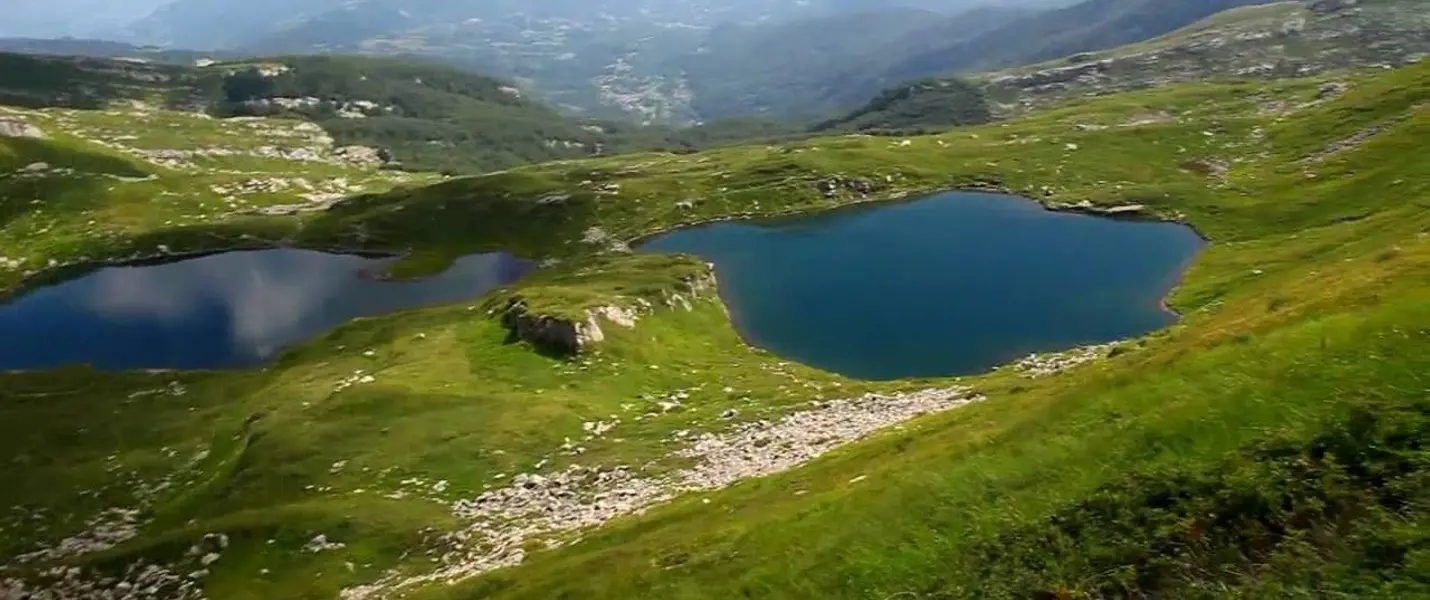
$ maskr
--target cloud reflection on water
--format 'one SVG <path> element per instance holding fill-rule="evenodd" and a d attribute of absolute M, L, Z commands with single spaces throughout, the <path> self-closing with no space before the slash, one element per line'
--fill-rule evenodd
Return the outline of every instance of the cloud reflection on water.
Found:
<path fill-rule="evenodd" d="M 48 348 L 57 363 L 88 362 L 104 368 L 224 366 L 252 365 L 272 357 L 280 350 L 357 317 L 379 315 L 407 308 L 454 302 L 474 297 L 520 277 L 530 266 L 503 253 L 465 256 L 440 275 L 416 281 L 381 281 L 369 276 L 393 261 L 296 250 L 271 250 L 220 254 L 161 265 L 110 268 L 23 297 L 0 310 L 11 315 L 0 324 L 25 322 L 29 333 L 45 330 L 34 319 L 50 320 L 57 331 L 82 321 L 106 342 L 90 348 Z M 0 352 L 0 368 L 36 368 L 35 364 L 6 365 L 11 358 Z M 177 355 L 181 365 L 170 364 Z"/>

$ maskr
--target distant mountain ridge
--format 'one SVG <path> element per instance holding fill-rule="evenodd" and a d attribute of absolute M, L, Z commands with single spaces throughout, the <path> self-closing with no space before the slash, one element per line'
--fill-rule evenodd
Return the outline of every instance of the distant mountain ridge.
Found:
<path fill-rule="evenodd" d="M 1267 3 L 1273 0 L 1089 0 L 1068 7 L 1024 15 L 969 37 L 950 36 L 946 43 L 903 55 L 872 74 L 854 69 L 830 77 L 827 87 L 834 88 L 836 83 L 845 83 L 844 92 L 833 101 L 845 105 L 869 98 L 882 89 L 908 81 L 957 72 L 975 72 L 1042 61 L 1083 52 L 1107 49 L 1152 38 L 1180 28 L 1229 8 Z"/>
<path fill-rule="evenodd" d="M 1074 54 L 1045 62 L 980 74 L 975 84 L 1001 117 L 1070 100 L 1191 81 L 1231 78 L 1255 80 L 1312 76 L 1343 69 L 1388 68 L 1421 61 L 1430 55 L 1430 16 L 1421 0 L 1298 0 L 1244 6 L 1221 12 L 1160 37 L 1107 50 Z M 945 88 L 960 89 L 963 79 L 935 79 L 927 83 L 894 85 L 878 97 L 890 99 L 875 111 L 881 115 L 917 115 L 913 119 L 888 117 L 902 126 L 930 126 L 954 124 L 936 109 L 945 103 Z"/>
<path fill-rule="evenodd" d="M 130 36 L 138 41 L 205 49 L 262 45 L 272 38 L 355 47 L 368 37 L 457 22 L 476 22 L 517 20 L 533 26 L 550 20 L 585 29 L 623 26 L 634 22 L 672 27 L 707 28 L 726 23 L 774 22 L 804 17 L 904 7 L 954 11 L 980 4 L 978 0 L 778 0 L 555 0 L 536 3 L 520 0 L 455 1 L 441 0 L 256 0 L 246 3 L 242 14 L 234 15 L 229 0 L 177 0 L 131 26 Z M 345 37 L 336 29 L 343 26 L 356 27 Z"/>
<path fill-rule="evenodd" d="M 595 117 L 628 118 L 654 123 L 688 123 L 739 115 L 813 115 L 837 111 L 857 103 L 825 101 L 839 95 L 824 89 L 848 65 L 869 63 L 871 57 L 923 48 L 917 39 L 949 38 L 937 25 L 988 0 L 659 0 L 578 2 L 565 0 L 536 4 L 506 0 L 487 2 L 345 0 L 253 0 L 238 18 L 231 17 L 225 0 L 179 0 L 130 28 L 134 41 L 186 47 L 219 46 L 252 54 L 338 52 L 433 58 L 514 80 L 567 111 Z M 1071 0 L 1021 0 L 1030 7 L 1065 4 Z"/>
<path fill-rule="evenodd" d="M 431 59 L 505 79 L 564 113 L 582 118 L 682 125 L 743 116 L 834 122 L 889 90 L 909 86 L 937 94 L 949 89 L 908 83 L 1020 66 L 1152 40 L 1229 9 L 1274 3 L 1270 0 L 1027 0 L 1013 4 L 987 4 L 989 0 L 729 0 L 554 1 L 537 4 L 507 0 L 487 2 L 435 0 L 251 0 L 241 15 L 229 15 L 227 0 L 178 0 L 135 25 L 133 37 L 154 43 L 225 46 L 245 55 L 332 53 Z M 1317 6 L 1357 6 L 1340 0 L 1321 0 Z M 1372 44 L 1378 28 L 1366 34 Z"/>
<path fill-rule="evenodd" d="M 204 58 L 197 67 L 184 53 L 148 53 L 149 49 L 103 42 L 67 40 L 64 45 L 88 51 L 92 56 L 58 56 L 0 51 L 0 104 L 37 108 L 107 109 L 115 104 L 148 106 L 227 117 L 285 117 L 316 123 L 341 146 L 364 146 L 363 154 L 381 158 L 388 168 L 455 174 L 482 173 L 524 164 L 638 151 L 685 152 L 729 143 L 804 137 L 813 133 L 806 122 L 753 119 L 729 119 L 682 129 L 565 116 L 508 81 L 438 63 L 382 57 L 322 55 L 265 57 L 217 62 Z M 0 39 L 0 46 L 32 46 L 24 41 Z M 111 50 L 117 58 L 104 57 Z"/>

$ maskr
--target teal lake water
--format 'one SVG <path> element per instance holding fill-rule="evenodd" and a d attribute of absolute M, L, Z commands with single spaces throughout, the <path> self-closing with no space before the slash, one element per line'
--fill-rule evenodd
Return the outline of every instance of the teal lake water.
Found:
<path fill-rule="evenodd" d="M 713 223 L 663 234 L 640 245 L 639 251 L 693 254 L 715 264 L 722 295 L 740 332 L 750 343 L 795 361 L 855 377 L 871 379 L 961 375 L 981 372 L 1029 353 L 1054 351 L 1133 337 L 1168 326 L 1177 319 L 1161 303 L 1204 244 L 1192 229 L 1178 224 L 1113 219 L 1047 211 L 1029 200 L 996 194 L 952 192 L 914 201 L 873 205 L 790 219 Z"/>

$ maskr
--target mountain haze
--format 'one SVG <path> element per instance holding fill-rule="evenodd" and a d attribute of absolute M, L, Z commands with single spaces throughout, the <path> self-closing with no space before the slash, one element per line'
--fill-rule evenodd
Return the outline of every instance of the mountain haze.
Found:
<path fill-rule="evenodd" d="M 256 55 L 321 51 L 430 57 L 516 81 L 567 112 L 656 123 L 689 123 L 736 115 L 810 116 L 850 108 L 867 97 L 851 102 L 835 89 L 854 66 L 876 68 L 898 63 L 901 57 L 971 36 L 1016 15 L 1067 2 L 1028 0 L 981 9 L 982 0 L 910 0 L 892 3 L 863 0 L 782 1 L 732 0 L 648 0 L 641 2 L 475 2 L 368 0 L 302 0 L 295 3 L 260 0 L 246 5 L 242 15 L 230 17 L 228 0 L 179 0 L 130 28 L 132 41 L 186 47 L 220 47 Z"/>

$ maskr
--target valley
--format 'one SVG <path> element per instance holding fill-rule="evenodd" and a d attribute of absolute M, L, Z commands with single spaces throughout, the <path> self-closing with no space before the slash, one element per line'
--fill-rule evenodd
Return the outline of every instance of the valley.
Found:
<path fill-rule="evenodd" d="M 867 69 L 868 78 L 835 76 L 842 100 L 822 96 L 823 71 L 802 48 L 828 48 L 841 68 L 885 64 L 873 23 L 898 32 L 974 6 L 917 2 L 870 23 L 839 55 L 837 35 L 825 47 L 763 32 L 828 17 L 819 33 L 872 7 L 831 3 L 552 3 L 540 10 L 493 2 L 491 16 L 448 5 L 313 2 L 305 17 L 275 29 L 271 12 L 289 9 L 254 2 L 251 23 L 232 24 L 263 56 L 135 60 L 0 54 L 0 599 L 1165 598 L 1430 596 L 1430 63 L 1419 59 L 1425 22 L 1408 1 L 1182 4 L 1143 29 L 1144 1 L 1026 5 L 918 55 L 1015 41 L 1038 24 L 1086 16 L 1088 36 L 1043 36 L 1033 52 L 978 51 L 935 70 Z M 572 40 L 658 25 L 667 32 L 706 30 L 763 57 L 771 47 L 793 62 L 740 73 L 757 82 L 787 82 L 797 95 L 712 91 L 670 62 L 689 56 L 686 38 L 645 30 L 612 79 L 567 97 L 524 66 L 489 71 L 343 52 L 448 53 L 470 31 L 507 31 L 509 45 L 469 38 L 474 48 L 547 65 Z M 183 0 L 142 24 L 153 42 L 186 32 L 222 4 Z M 702 102 L 744 107 L 701 128 L 671 128 L 721 111 Z M 753 118 L 810 106 L 818 119 L 771 122 Z"/>

